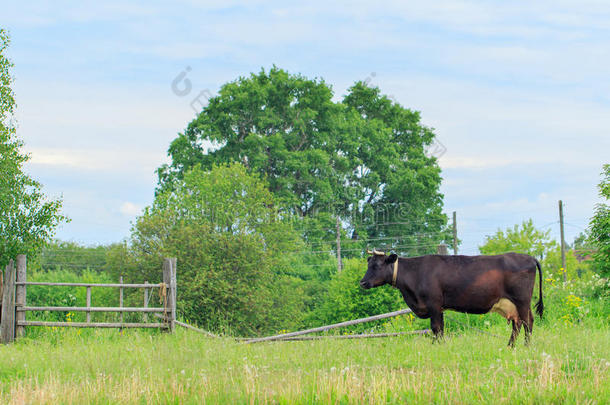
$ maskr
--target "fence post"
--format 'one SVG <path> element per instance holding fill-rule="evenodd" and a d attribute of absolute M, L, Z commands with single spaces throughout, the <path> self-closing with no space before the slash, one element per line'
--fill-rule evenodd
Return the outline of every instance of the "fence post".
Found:
<path fill-rule="evenodd" d="M 122 308 L 123 306 L 123 290 L 122 286 L 119 290 L 119 307 Z M 121 324 L 124 323 L 124 317 L 123 312 L 120 312 L 120 322 Z M 120 276 L 119 281 L 120 284 L 123 284 L 123 276 Z M 122 328 L 120 328 L 120 331 L 122 331 Z"/>
<path fill-rule="evenodd" d="M 15 325 L 15 270 L 14 261 L 11 259 L 5 269 L 3 286 L 2 307 L 0 326 L 0 343 L 10 343 L 14 341 Z"/>
<path fill-rule="evenodd" d="M 27 282 L 27 259 L 25 255 L 18 255 L 16 261 L 17 268 L 16 271 L 16 282 Z M 16 285 L 15 292 L 15 300 L 17 308 L 26 306 L 26 285 Z M 26 320 L 26 311 L 16 311 L 15 316 L 16 325 L 15 328 L 15 338 L 23 337 L 25 334 L 25 326 L 17 326 L 17 322 Z"/>
<path fill-rule="evenodd" d="M 144 308 L 148 308 L 149 294 L 148 288 L 144 288 Z M 146 322 L 148 321 L 148 316 L 146 312 L 144 312 L 143 315 L 143 321 Z M 148 282 L 146 280 L 144 284 L 148 284 Z"/>
<path fill-rule="evenodd" d="M 91 288 L 90 286 L 86 288 L 86 305 L 88 310 L 86 314 L 86 322 L 89 323 L 91 322 L 91 314 L 90 310 L 91 306 Z"/>
<path fill-rule="evenodd" d="M 167 313 L 165 321 L 168 324 L 170 331 L 173 331 L 175 326 L 176 312 L 176 258 L 165 258 L 163 266 L 163 282 L 167 285 L 166 296 L 166 303 Z"/>
<path fill-rule="evenodd" d="M 172 322 L 175 326 L 176 315 L 177 293 L 177 258 L 171 258 L 172 264 L 171 291 L 172 299 Z"/>
<path fill-rule="evenodd" d="M 437 250 L 437 254 L 442 255 L 448 255 L 448 249 L 446 244 L 439 244 Z"/>

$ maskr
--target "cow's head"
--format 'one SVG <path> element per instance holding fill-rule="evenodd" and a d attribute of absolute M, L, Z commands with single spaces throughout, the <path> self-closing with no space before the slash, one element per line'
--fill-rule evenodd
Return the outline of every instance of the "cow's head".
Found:
<path fill-rule="evenodd" d="M 371 252 L 366 252 L 373 255 L 368 258 L 368 268 L 366 273 L 360 282 L 360 286 L 365 289 L 377 287 L 392 282 L 393 266 L 398 258 L 397 254 L 386 255 L 382 252 L 378 252 L 374 250 Z"/>

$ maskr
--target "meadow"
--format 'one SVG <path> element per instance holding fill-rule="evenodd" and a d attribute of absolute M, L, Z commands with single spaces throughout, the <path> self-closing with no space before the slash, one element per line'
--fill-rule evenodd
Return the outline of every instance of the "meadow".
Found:
<path fill-rule="evenodd" d="M 378 339 L 282 342 L 246 345 L 229 338 L 212 339 L 186 330 L 178 330 L 174 334 L 133 331 L 85 330 L 48 330 L 44 337 L 22 339 L 14 344 L 0 347 L 0 404 L 109 403 L 141 404 L 158 403 L 272 403 L 289 404 L 336 403 L 475 403 L 503 404 L 528 403 L 602 404 L 610 402 L 610 330 L 606 327 L 558 324 L 535 328 L 532 343 L 525 347 L 522 335 L 515 349 L 506 348 L 508 327 L 494 326 L 488 330 L 502 338 L 474 330 L 449 332 L 442 343 L 433 343 L 427 336 L 406 336 Z"/>

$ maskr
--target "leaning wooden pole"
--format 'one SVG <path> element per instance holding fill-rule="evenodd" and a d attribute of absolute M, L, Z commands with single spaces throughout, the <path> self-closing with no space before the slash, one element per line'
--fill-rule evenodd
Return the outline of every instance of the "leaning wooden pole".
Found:
<path fill-rule="evenodd" d="M 185 323 L 177 320 L 174 321 L 175 324 L 183 327 L 190 330 L 206 335 L 210 337 L 219 337 L 219 336 L 212 333 L 204 330 Z"/>
<path fill-rule="evenodd" d="M 222 336 L 217 335 L 205 330 L 201 329 L 180 321 L 176 320 L 174 320 L 174 324 L 199 333 L 206 335 L 210 337 L 218 338 Z M 158 318 L 163 319 L 164 317 L 163 315 L 155 313 L 154 316 Z"/>
<path fill-rule="evenodd" d="M 409 335 L 423 335 L 431 333 L 429 329 L 423 329 L 425 330 L 420 330 L 401 332 L 387 333 L 365 334 L 342 335 L 330 336 L 300 336 L 282 339 L 282 342 L 287 341 L 298 341 L 311 340 L 334 339 L 363 339 L 372 338 L 395 337 Z"/>
<path fill-rule="evenodd" d="M 268 341 L 281 340 L 287 338 L 308 334 L 319 332 L 323 332 L 329 330 L 353 325 L 398 316 L 413 312 L 409 309 L 400 310 L 392 312 L 359 319 L 347 321 L 335 324 L 313 328 L 305 330 L 287 333 L 283 334 L 251 339 L 244 342 L 246 343 L 255 343 Z"/>

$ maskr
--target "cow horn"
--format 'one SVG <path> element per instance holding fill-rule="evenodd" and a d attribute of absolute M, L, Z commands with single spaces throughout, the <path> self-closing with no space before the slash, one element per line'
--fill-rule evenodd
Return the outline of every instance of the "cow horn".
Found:
<path fill-rule="evenodd" d="M 381 256 L 386 254 L 383 252 L 377 251 L 374 247 L 372 251 L 370 251 L 367 247 L 366 253 L 372 255 L 379 255 Z"/>

